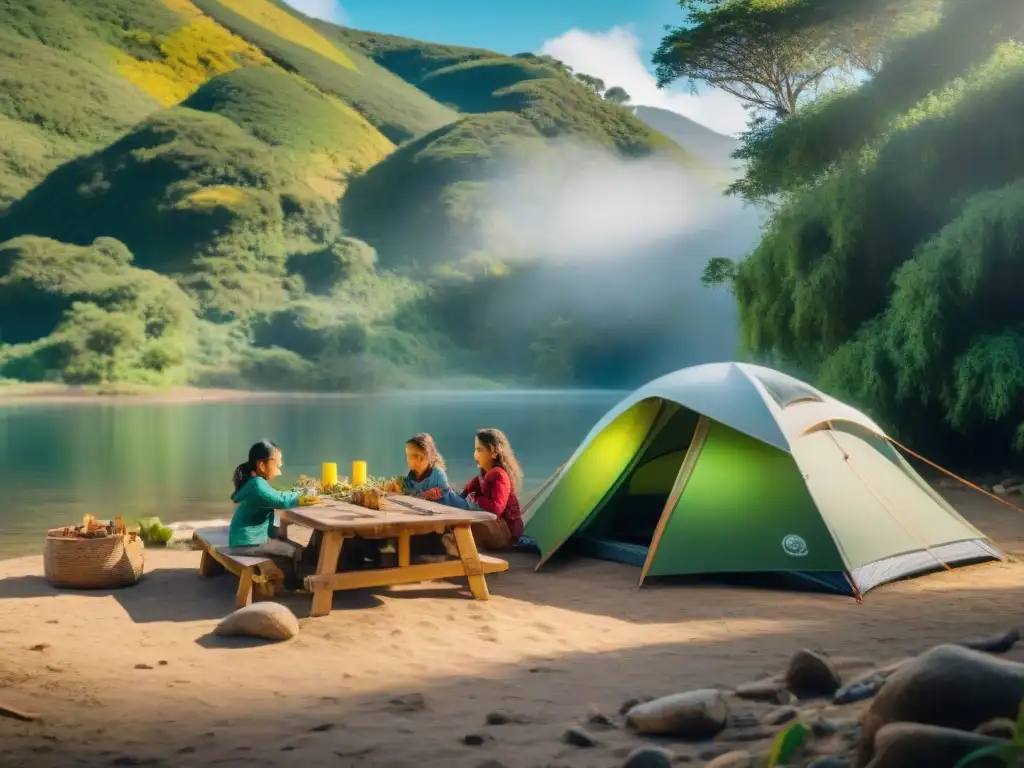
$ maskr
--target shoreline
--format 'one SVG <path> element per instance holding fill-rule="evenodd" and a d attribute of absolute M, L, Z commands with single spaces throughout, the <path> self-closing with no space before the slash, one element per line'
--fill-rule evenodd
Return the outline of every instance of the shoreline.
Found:
<path fill-rule="evenodd" d="M 267 394 L 260 392 L 214 388 L 186 387 L 125 389 L 121 391 L 92 386 L 75 386 L 58 384 L 15 383 L 0 385 L 0 405 L 13 404 L 121 403 L 184 403 L 208 401 L 228 401 L 249 399 Z"/>
<path fill-rule="evenodd" d="M 0 408 L 7 405 L 130 404 L 187 404 L 205 402 L 240 402 L 244 401 L 345 399 L 377 396 L 390 397 L 406 395 L 425 396 L 458 395 L 462 396 L 527 395 L 545 396 L 618 395 L 628 391 L 615 389 L 558 389 L 513 387 L 471 388 L 438 385 L 412 389 L 394 389 L 371 391 L 328 392 L 324 391 L 265 391 L 184 386 L 164 388 L 128 388 L 118 391 L 116 387 L 110 390 L 102 386 L 75 386 L 59 384 L 18 383 L 8 384 L 0 382 Z"/>

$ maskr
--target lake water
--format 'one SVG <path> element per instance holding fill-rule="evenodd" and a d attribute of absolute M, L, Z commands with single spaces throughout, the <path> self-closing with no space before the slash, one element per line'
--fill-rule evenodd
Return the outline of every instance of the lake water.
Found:
<path fill-rule="evenodd" d="M 433 393 L 368 396 L 270 397 L 232 402 L 142 403 L 0 404 L 0 558 L 41 553 L 46 529 L 79 521 L 87 513 L 105 519 L 120 514 L 128 521 L 152 514 L 167 522 L 230 517 L 231 473 L 255 440 L 266 436 L 281 445 L 284 455 L 284 481 L 304 473 L 318 476 L 321 461 L 337 461 L 340 474 L 348 475 L 352 460 L 366 459 L 371 476 L 404 474 L 404 440 L 419 431 L 430 431 L 444 454 L 453 486 L 462 484 L 473 475 L 473 433 L 479 427 L 498 427 L 507 433 L 526 473 L 523 492 L 526 496 L 566 460 L 598 419 L 624 395 L 617 392 L 565 392 Z"/>

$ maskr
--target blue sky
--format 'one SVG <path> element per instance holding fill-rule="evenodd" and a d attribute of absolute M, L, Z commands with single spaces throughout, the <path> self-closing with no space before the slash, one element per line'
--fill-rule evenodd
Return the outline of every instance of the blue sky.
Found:
<path fill-rule="evenodd" d="M 346 0 L 341 5 L 351 26 L 441 42 L 486 48 L 509 54 L 525 51 L 536 51 L 543 42 L 576 28 L 597 32 L 628 24 L 640 40 L 648 59 L 659 42 L 664 24 L 676 25 L 684 18 L 676 0 L 520 0 L 511 3 L 493 0 Z"/>
<path fill-rule="evenodd" d="M 721 132 L 733 134 L 743 129 L 747 117 L 734 97 L 710 90 L 695 96 L 680 85 L 658 90 L 651 69 L 650 58 L 664 33 L 664 25 L 678 26 L 685 18 L 676 0 L 518 0 L 515 4 L 493 0 L 286 0 L 305 14 L 348 26 L 429 41 L 489 49 L 508 54 L 530 51 L 554 55 L 579 71 L 601 78 L 608 86 L 618 85 L 628 90 L 634 103 L 672 110 Z"/>

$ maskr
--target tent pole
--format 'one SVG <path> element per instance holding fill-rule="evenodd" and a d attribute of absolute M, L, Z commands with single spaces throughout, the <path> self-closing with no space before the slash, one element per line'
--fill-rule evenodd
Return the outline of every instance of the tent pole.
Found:
<path fill-rule="evenodd" d="M 700 414 L 694 432 L 667 500 L 659 519 L 639 578 L 638 586 L 642 586 L 655 557 L 662 535 L 675 508 L 691 476 L 697 460 L 705 442 L 709 429 L 710 419 Z"/>
<path fill-rule="evenodd" d="M 851 575 L 847 571 L 843 571 L 843 575 L 852 589 L 855 598 L 858 603 L 863 603 L 863 599 L 862 595 L 860 591 L 854 582 Z"/>

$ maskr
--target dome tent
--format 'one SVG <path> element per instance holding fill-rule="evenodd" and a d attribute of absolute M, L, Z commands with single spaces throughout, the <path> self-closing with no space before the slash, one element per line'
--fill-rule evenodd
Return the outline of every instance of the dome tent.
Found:
<path fill-rule="evenodd" d="M 716 363 L 684 369 L 652 381 L 621 401 L 597 424 L 528 510 L 525 534 L 536 542 L 542 555 L 538 569 L 566 544 L 587 554 L 642 566 L 640 583 L 650 576 L 768 572 L 792 574 L 840 593 L 857 596 L 880 584 L 943 567 L 1006 558 L 984 535 L 965 520 L 911 468 L 871 418 L 792 377 L 767 368 L 741 363 Z"/>

